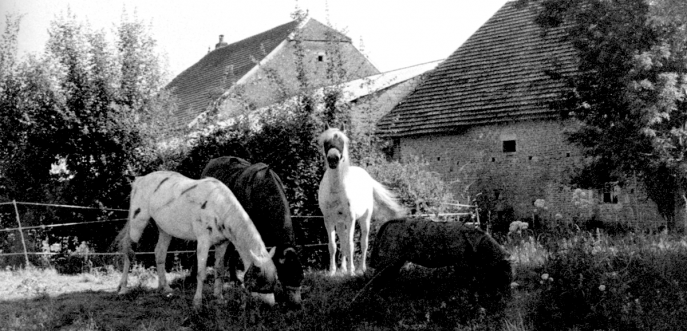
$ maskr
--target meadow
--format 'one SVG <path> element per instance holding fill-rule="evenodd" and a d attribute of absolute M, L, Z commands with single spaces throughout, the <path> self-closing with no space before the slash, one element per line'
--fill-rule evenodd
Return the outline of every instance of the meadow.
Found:
<path fill-rule="evenodd" d="M 132 292 L 120 297 L 115 291 L 120 274 L 114 267 L 93 268 L 88 272 L 72 276 L 62 275 L 51 269 L 25 269 L 0 271 L 0 319 L 0 330 L 361 330 L 676 330 L 687 329 L 684 322 L 687 310 L 687 242 L 683 237 L 660 234 L 624 234 L 611 237 L 600 232 L 582 232 L 543 241 L 541 236 L 526 234 L 502 238 L 512 258 L 515 274 L 512 297 L 489 307 L 478 306 L 459 271 L 448 268 L 430 269 L 409 265 L 383 291 L 372 291 L 365 286 L 372 278 L 371 272 L 359 277 L 327 276 L 324 271 L 312 270 L 306 273 L 302 307 L 294 310 L 282 303 L 270 308 L 254 300 L 240 287 L 225 288 L 225 302 L 217 302 L 212 296 L 210 286 L 206 285 L 204 307 L 196 312 L 192 307 L 193 288 L 184 282 L 184 271 L 178 269 L 167 276 L 178 291 L 168 298 L 154 291 L 157 281 L 154 269 L 136 266 L 131 274 Z M 278 301 L 283 294 L 278 287 Z"/>

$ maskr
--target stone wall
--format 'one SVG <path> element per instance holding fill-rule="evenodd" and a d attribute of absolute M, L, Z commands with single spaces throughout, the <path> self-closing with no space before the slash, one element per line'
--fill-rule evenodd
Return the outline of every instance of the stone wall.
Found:
<path fill-rule="evenodd" d="M 452 183 L 455 196 L 466 199 L 482 192 L 493 204 L 496 213 L 511 207 L 516 218 L 525 219 L 536 217 L 551 220 L 556 219 L 556 213 L 562 220 L 589 219 L 594 215 L 601 220 L 625 222 L 636 226 L 652 228 L 664 223 L 657 213 L 655 204 L 649 200 L 633 185 L 617 188 L 611 193 L 618 196 L 607 204 L 603 200 L 603 182 L 598 190 L 583 190 L 588 203 L 580 203 L 579 199 L 572 199 L 576 191 L 568 185 L 574 166 L 582 160 L 580 150 L 565 141 L 564 132 L 576 124 L 572 121 L 552 121 L 528 121 L 472 127 L 452 135 L 405 137 L 398 140 L 400 152 L 403 157 L 415 155 L 428 161 L 432 170 L 442 175 L 445 181 Z M 534 203 L 538 199 L 545 201 L 545 207 L 537 208 Z"/>

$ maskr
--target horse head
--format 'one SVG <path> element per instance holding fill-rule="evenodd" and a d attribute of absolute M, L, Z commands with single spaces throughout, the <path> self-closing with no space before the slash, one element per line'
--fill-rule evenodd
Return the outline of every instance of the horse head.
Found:
<path fill-rule="evenodd" d="M 343 131 L 335 128 L 329 128 L 321 134 L 318 140 L 320 146 L 323 150 L 327 165 L 331 169 L 335 169 L 339 166 L 340 162 L 345 161 L 348 156 L 348 144 L 349 140 Z"/>
<path fill-rule="evenodd" d="M 279 279 L 283 287 L 287 290 L 289 297 L 289 301 L 293 304 L 300 305 L 301 299 L 301 285 L 304 278 L 303 274 L 303 270 L 299 257 L 294 247 L 288 247 L 279 252 L 275 260 Z"/>
<path fill-rule="evenodd" d="M 276 251 L 273 247 L 267 255 L 257 255 L 251 249 L 250 253 L 253 258 L 253 263 L 245 273 L 244 280 L 247 289 L 252 292 L 254 296 L 258 296 L 263 301 L 271 305 L 275 305 L 274 290 L 277 278 L 277 274 L 276 267 L 272 260 L 272 259 Z"/>

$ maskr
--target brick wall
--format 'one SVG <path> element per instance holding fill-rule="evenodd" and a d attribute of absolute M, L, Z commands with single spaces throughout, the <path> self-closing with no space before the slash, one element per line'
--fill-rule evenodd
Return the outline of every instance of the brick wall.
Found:
<path fill-rule="evenodd" d="M 581 208 L 573 202 L 574 189 L 567 184 L 574 166 L 581 161 L 581 152 L 564 141 L 564 131 L 576 125 L 571 121 L 522 121 L 508 124 L 477 126 L 452 135 L 405 137 L 399 140 L 400 153 L 404 156 L 417 155 L 430 162 L 430 169 L 442 175 L 445 181 L 450 182 L 457 197 L 473 196 L 480 192 L 499 202 L 500 209 L 504 205 L 512 207 L 517 218 L 532 218 L 535 214 L 544 219 L 554 219 L 556 214 L 560 214 L 566 221 L 575 218 L 588 219 L 594 215 L 603 220 L 615 220 L 643 227 L 655 227 L 663 222 L 657 213 L 654 203 L 648 200 L 636 187 L 630 185 L 620 188 L 616 203 L 603 203 L 603 190 L 590 190 L 592 203 L 586 208 Z M 515 151 L 504 152 L 504 141 L 514 141 Z M 546 208 L 535 208 L 534 203 L 538 198 L 546 201 Z M 512 149 L 513 142 L 506 142 L 506 149 Z"/>

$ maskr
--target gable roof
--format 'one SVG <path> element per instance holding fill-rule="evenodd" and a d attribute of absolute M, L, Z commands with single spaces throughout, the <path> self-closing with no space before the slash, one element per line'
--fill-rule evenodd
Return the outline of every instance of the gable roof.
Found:
<path fill-rule="evenodd" d="M 469 126 L 500 123 L 518 120 L 530 120 L 556 118 L 558 113 L 548 106 L 564 86 L 563 82 L 554 80 L 546 73 L 551 70 L 567 75 L 575 71 L 575 56 L 572 46 L 562 41 L 566 31 L 562 28 L 550 30 L 546 33 L 534 22 L 538 8 L 535 1 L 524 5 L 514 0 L 507 3 L 500 9 L 445 61 L 429 74 L 425 81 L 378 122 L 378 135 L 394 137 L 429 134 L 441 134 L 455 132 Z"/>
<path fill-rule="evenodd" d="M 442 60 L 434 61 L 397 69 L 355 80 L 343 84 L 344 98 L 345 102 L 353 101 L 375 93 L 417 77 L 435 68 Z"/>
<path fill-rule="evenodd" d="M 214 50 L 205 55 L 201 60 L 181 73 L 167 85 L 167 89 L 173 89 L 178 99 L 178 107 L 173 115 L 181 126 L 189 122 L 205 109 L 211 100 L 219 96 L 232 82 L 224 82 L 227 75 L 227 68 L 233 67 L 233 71 L 229 76 L 234 82 L 244 76 L 257 64 L 253 61 L 259 61 L 269 54 L 297 28 L 298 22 L 292 21 L 256 35 Z"/>

